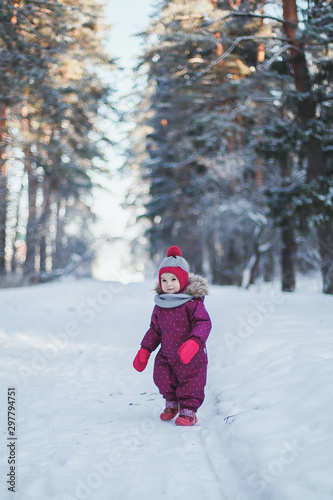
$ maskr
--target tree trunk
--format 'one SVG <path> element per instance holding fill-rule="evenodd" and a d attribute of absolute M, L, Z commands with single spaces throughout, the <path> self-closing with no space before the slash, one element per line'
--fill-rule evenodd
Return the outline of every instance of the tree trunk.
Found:
<path fill-rule="evenodd" d="M 252 285 L 253 285 L 258 275 L 261 256 L 260 245 L 260 237 L 263 230 L 263 226 L 257 226 L 254 231 L 253 238 L 253 252 L 247 267 L 243 273 L 243 277 L 242 284 L 247 289 Z M 248 273 L 248 281 L 246 284 L 244 278 Z"/>
<path fill-rule="evenodd" d="M 5 274 L 6 270 L 5 260 L 6 254 L 6 235 L 7 213 L 8 193 L 7 176 L 5 168 L 4 162 L 1 161 L 0 190 L 0 275 Z"/>
<path fill-rule="evenodd" d="M 54 247 L 52 255 L 52 270 L 54 271 L 65 267 L 66 263 L 63 256 L 64 252 L 64 242 L 63 244 L 64 237 L 63 222 L 65 217 L 66 209 L 66 200 L 58 193 L 56 193 L 57 198 L 56 219 L 56 234 L 54 243 Z"/>
<path fill-rule="evenodd" d="M 26 254 L 26 258 L 24 266 L 24 273 L 30 280 L 35 281 L 37 277 L 36 274 L 37 238 L 38 240 L 37 231 L 37 197 L 38 179 L 35 171 L 31 168 L 28 169 L 28 209 L 29 211 L 26 238 L 26 245 L 27 249 Z"/>
<path fill-rule="evenodd" d="M 23 171 L 20 190 L 17 201 L 16 210 L 15 232 L 13 240 L 12 249 L 11 270 L 11 272 L 17 272 L 18 270 L 17 249 L 16 245 L 19 238 L 19 234 L 20 230 L 19 231 L 20 213 L 20 200 L 21 200 L 24 189 L 24 178 L 25 174 Z"/>
<path fill-rule="evenodd" d="M 40 239 L 40 247 L 39 245 L 40 251 L 40 277 L 41 281 L 43 281 L 47 272 L 46 260 L 47 256 L 47 245 L 46 236 L 44 233 Z"/>
<path fill-rule="evenodd" d="M 323 292 L 329 294 L 333 294 L 333 229 L 332 225 L 326 224 L 327 225 L 322 225 L 317 228 L 317 234 L 321 259 L 321 270 L 323 278 Z"/>
<path fill-rule="evenodd" d="M 0 275 L 5 274 L 6 270 L 5 266 L 6 248 L 6 235 L 7 215 L 8 193 L 6 162 L 7 133 L 6 108 L 3 106 L 0 110 Z"/>
<path fill-rule="evenodd" d="M 291 219 L 287 218 L 281 223 L 281 241 L 282 245 L 281 256 L 282 278 L 282 291 L 287 292 L 291 292 L 295 290 L 295 248 L 296 248 L 294 236 L 294 232 Z"/>
<path fill-rule="evenodd" d="M 6 270 L 6 264 L 5 266 L 6 258 L 6 233 L 7 213 L 8 193 L 7 178 L 6 174 L 2 170 L 0 180 L 0 275 L 5 274 Z"/>
<path fill-rule="evenodd" d="M 34 282 L 38 281 L 37 272 L 37 257 L 38 251 L 37 247 L 38 239 L 37 201 L 38 179 L 36 168 L 31 158 L 32 154 L 29 144 L 29 124 L 27 107 L 24 105 L 22 108 L 22 127 L 24 140 L 27 141 L 26 145 L 23 149 L 24 153 L 24 160 L 25 170 L 28 176 L 28 220 L 26 234 L 26 259 L 24 265 L 23 271 L 29 282 Z"/>
<path fill-rule="evenodd" d="M 216 230 L 212 230 L 209 234 L 206 241 L 207 250 L 210 270 L 212 283 L 218 285 L 222 284 L 221 280 L 222 270 L 222 252 L 220 248 L 216 248 L 216 242 L 218 239 L 218 234 Z"/>
<path fill-rule="evenodd" d="M 177 235 L 181 242 L 182 253 L 191 264 L 191 272 L 198 274 L 203 274 L 203 247 L 202 243 L 198 237 L 198 234 L 194 232 L 192 228 L 197 228 L 196 220 L 192 219 L 193 220 L 189 219 L 187 228 L 181 234 Z"/>
<path fill-rule="evenodd" d="M 285 22 L 285 30 L 287 37 L 291 42 L 293 46 L 290 50 L 291 59 L 296 89 L 300 92 L 305 93 L 304 98 L 300 100 L 298 109 L 301 120 L 305 123 L 310 121 L 316 118 L 316 103 L 313 96 L 310 76 L 306 59 L 302 47 L 297 38 L 298 21 L 296 0 L 283 0 L 283 15 Z M 317 228 L 317 240 L 322 261 L 321 264 L 321 270 L 323 278 L 323 292 L 333 294 L 333 254 L 332 221 L 322 223 Z M 322 150 L 320 140 L 313 135 L 310 134 L 304 146 L 304 151 L 307 161 L 307 180 L 310 181 L 322 176 L 327 176 L 325 153 Z"/>
<path fill-rule="evenodd" d="M 296 258 L 296 249 L 293 225 L 293 221 L 291 217 L 285 216 L 281 223 L 281 246 L 282 244 L 281 255 L 282 281 L 282 291 L 291 292 L 295 290 L 295 280 Z M 283 186 L 287 186 L 290 184 L 290 180 L 292 173 L 292 165 L 290 156 L 288 152 L 285 151 L 280 153 L 280 159 L 279 157 L 281 176 L 283 181 Z"/>
<path fill-rule="evenodd" d="M 298 27 L 298 21 L 296 0 L 283 0 L 283 17 L 285 21 L 284 29 L 287 37 L 290 41 L 293 47 L 289 48 L 289 52 L 291 57 L 291 63 L 293 70 L 295 85 L 296 89 L 301 92 L 311 92 L 311 82 L 306 59 L 301 45 L 297 37 Z M 309 112 L 308 118 L 312 117 L 315 110 L 314 99 L 310 96 L 308 97 L 311 101 L 311 106 L 303 106 L 303 113 Z M 306 114 L 304 114 L 303 118 L 306 118 Z"/>
<path fill-rule="evenodd" d="M 272 282 L 274 278 L 274 268 L 275 270 L 274 261 L 274 257 L 272 249 L 271 249 L 265 254 L 263 262 L 263 274 L 264 282 Z"/>
<path fill-rule="evenodd" d="M 47 273 L 47 264 L 46 266 L 47 253 L 49 229 L 49 225 L 51 214 L 51 206 L 52 184 L 52 180 L 48 177 L 44 177 L 43 188 L 44 192 L 43 211 L 40 217 L 38 225 L 39 229 L 39 237 L 40 259 L 40 274 L 41 280 L 44 280 Z"/>

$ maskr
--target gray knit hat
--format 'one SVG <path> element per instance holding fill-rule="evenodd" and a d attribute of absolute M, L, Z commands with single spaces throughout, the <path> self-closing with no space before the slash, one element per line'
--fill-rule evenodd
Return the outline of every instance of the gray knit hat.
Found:
<path fill-rule="evenodd" d="M 161 275 L 168 272 L 174 274 L 178 279 L 180 283 L 180 288 L 181 290 L 187 285 L 188 281 L 189 266 L 186 260 L 182 256 L 180 249 L 176 246 L 173 246 L 168 249 L 167 253 L 167 257 L 164 259 L 159 267 L 159 275 L 158 273 L 160 287 L 161 285 Z"/>

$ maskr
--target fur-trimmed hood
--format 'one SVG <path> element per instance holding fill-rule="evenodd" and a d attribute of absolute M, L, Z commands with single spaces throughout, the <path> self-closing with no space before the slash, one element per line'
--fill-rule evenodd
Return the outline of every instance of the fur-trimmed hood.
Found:
<path fill-rule="evenodd" d="M 181 292 L 195 298 L 204 297 L 208 295 L 208 284 L 207 280 L 203 276 L 192 273 L 189 274 L 189 282 L 185 289 Z M 159 284 L 157 284 L 155 288 L 155 292 L 159 295 L 164 294 Z"/>

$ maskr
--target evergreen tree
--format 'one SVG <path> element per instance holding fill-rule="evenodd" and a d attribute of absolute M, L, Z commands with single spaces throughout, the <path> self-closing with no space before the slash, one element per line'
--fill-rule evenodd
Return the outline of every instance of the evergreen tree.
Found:
<path fill-rule="evenodd" d="M 268 202 L 275 220 L 284 227 L 283 233 L 288 236 L 295 227 L 301 234 L 314 229 L 317 233 L 318 243 L 321 260 L 320 266 L 323 277 L 323 292 L 333 294 L 333 236 L 332 232 L 333 218 L 331 188 L 333 183 L 331 158 L 332 132 L 331 80 L 332 68 L 330 53 L 332 41 L 333 15 L 328 2 L 310 2 L 308 8 L 300 14 L 304 29 L 296 33 L 298 18 L 295 1 L 283 3 L 286 34 L 292 42 L 290 53 L 285 55 L 279 63 L 279 67 L 289 71 L 294 81 L 294 85 L 284 84 L 281 94 L 286 118 L 271 121 L 266 138 L 266 149 L 281 158 L 281 167 L 287 174 L 282 182 L 268 189 Z M 286 258 L 291 258 L 287 253 Z"/>
<path fill-rule="evenodd" d="M 5 93 L 1 106 L 9 99 L 11 93 L 17 97 L 10 104 L 11 119 L 8 126 L 12 136 L 16 134 L 16 149 L 12 153 L 22 152 L 16 163 L 23 162 L 28 182 L 29 208 L 25 231 L 19 233 L 26 243 L 26 258 L 24 264 L 24 272 L 29 279 L 39 279 L 41 273 L 49 273 L 52 267 L 65 267 L 68 259 L 62 249 L 68 239 L 66 226 L 74 225 L 65 214 L 68 203 L 75 203 L 82 215 L 82 228 L 91 217 L 87 217 L 87 202 L 93 183 L 91 175 L 93 170 L 102 170 L 96 166 L 96 159 L 103 159 L 102 142 L 110 142 L 106 134 L 98 128 L 97 121 L 102 107 L 110 107 L 111 86 L 104 83 L 98 73 L 99 68 L 114 69 L 114 61 L 109 58 L 103 45 L 106 28 L 103 23 L 103 7 L 98 2 L 69 0 L 63 3 L 23 2 L 18 5 L 6 1 L 2 7 L 7 14 L 8 23 L 3 25 L 2 53 L 11 53 L 11 59 L 3 62 L 12 90 Z M 84 232 L 78 231 L 77 238 L 82 240 Z M 13 256 L 13 270 L 18 269 Z M 86 247 L 88 240 L 81 243 Z M 12 246 L 16 247 L 14 240 Z"/>
<path fill-rule="evenodd" d="M 148 65 L 148 77 L 151 103 L 147 123 L 152 129 L 147 142 L 148 160 L 142 163 L 145 178 L 149 180 L 151 198 L 147 206 L 147 216 L 152 222 L 150 233 L 151 249 L 154 254 L 176 237 L 181 243 L 185 233 L 193 249 L 201 248 L 209 260 L 214 282 L 231 283 L 244 282 L 244 272 L 249 271 L 249 283 L 253 282 L 260 269 L 267 278 L 271 275 L 276 235 L 271 220 L 279 227 L 281 242 L 282 289 L 292 291 L 295 287 L 296 243 L 305 226 L 317 228 L 325 292 L 331 293 L 332 251 L 331 149 L 332 123 L 330 78 L 331 74 L 332 12 L 328 1 L 311 2 L 301 15 L 299 29 L 295 2 L 286 0 L 276 5 L 276 13 L 266 13 L 265 5 L 254 2 L 186 2 L 180 1 L 164 1 L 156 18 L 147 34 L 148 42 L 145 60 Z M 204 257 L 198 251 L 199 269 Z"/>
<path fill-rule="evenodd" d="M 214 283 L 241 284 L 243 271 L 251 255 L 251 249 L 248 244 L 258 223 L 266 218 L 252 214 L 262 212 L 257 200 L 254 156 L 246 154 L 246 148 L 251 140 L 253 125 L 255 121 L 255 110 L 237 105 L 245 90 L 240 91 L 242 80 L 251 73 L 257 59 L 258 45 L 255 41 L 250 51 L 242 51 L 234 55 L 227 61 L 215 66 L 213 71 L 203 71 L 223 53 L 231 33 L 235 32 L 235 24 L 218 21 L 222 13 L 209 1 L 203 3 L 175 1 L 164 3 L 159 19 L 145 35 L 149 36 L 158 32 L 158 38 L 146 52 L 144 61 L 149 64 L 148 76 L 151 92 L 150 116 L 146 123 L 153 129 L 148 138 L 147 149 L 150 157 L 142 166 L 145 170 L 144 178 L 149 178 L 151 199 L 147 206 L 147 216 L 153 222 L 149 232 L 152 254 L 158 253 L 175 238 L 185 250 L 195 270 L 201 272 L 205 253 Z M 249 37 L 257 28 L 242 21 L 238 29 L 243 33 L 247 28 Z M 209 28 L 203 29 L 209 19 Z M 240 217 L 243 224 L 239 228 Z M 210 20 L 216 18 L 216 23 Z"/>

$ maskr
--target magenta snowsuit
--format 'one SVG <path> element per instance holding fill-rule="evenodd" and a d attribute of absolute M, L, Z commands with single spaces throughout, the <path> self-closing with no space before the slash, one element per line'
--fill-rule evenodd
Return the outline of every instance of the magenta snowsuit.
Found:
<path fill-rule="evenodd" d="M 190 275 L 189 284 L 184 293 L 193 297 L 190 301 L 176 307 L 166 308 L 155 305 L 152 315 L 150 327 L 142 340 L 141 347 L 153 352 L 161 343 L 161 347 L 155 359 L 154 372 L 154 381 L 163 397 L 168 401 L 178 401 L 181 408 L 186 408 L 196 411 L 204 401 L 204 389 L 206 384 L 207 362 L 206 341 L 211 330 L 211 321 L 204 304 L 204 296 L 208 293 L 205 279 L 197 275 Z M 183 364 L 177 352 L 183 343 L 191 338 L 199 343 L 199 350 L 188 364 Z M 157 288 L 158 294 L 163 292 Z"/>

